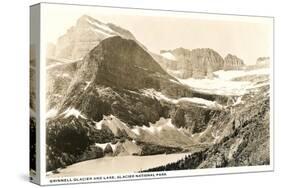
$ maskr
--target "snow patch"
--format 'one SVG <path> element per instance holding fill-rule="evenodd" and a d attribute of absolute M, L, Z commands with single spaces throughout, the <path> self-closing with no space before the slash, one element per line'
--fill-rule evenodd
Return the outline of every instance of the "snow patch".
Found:
<path fill-rule="evenodd" d="M 50 118 L 55 117 L 57 115 L 58 111 L 57 109 L 52 109 L 48 110 L 48 112 L 46 113 L 46 117 L 47 119 Z"/>
<path fill-rule="evenodd" d="M 101 130 L 102 128 L 103 120 L 102 120 L 98 122 L 97 122 L 95 126 L 96 129 Z"/>
<path fill-rule="evenodd" d="M 195 103 L 196 104 L 203 105 L 207 108 L 215 108 L 222 109 L 223 107 L 223 106 L 219 104 L 215 101 L 212 101 L 201 98 L 191 97 L 184 97 L 177 99 L 173 99 L 166 96 L 160 92 L 157 91 L 153 89 L 143 89 L 145 90 L 141 90 L 142 94 L 146 96 L 151 98 L 155 98 L 158 100 L 163 100 L 170 103 L 175 104 L 177 104 L 185 102 Z"/>
<path fill-rule="evenodd" d="M 162 56 L 167 59 L 174 61 L 178 60 L 176 58 L 172 53 L 168 52 L 163 52 L 165 53 L 161 53 L 161 57 Z"/>
<path fill-rule="evenodd" d="M 178 84 L 180 83 L 178 81 L 173 79 L 169 79 L 170 81 Z"/>
<path fill-rule="evenodd" d="M 158 100 L 162 100 L 172 103 L 176 104 L 177 102 L 177 100 L 176 99 L 172 99 L 166 96 L 160 92 L 155 90 L 156 89 L 144 89 L 140 90 L 142 93 L 144 95 L 151 98 L 156 98 Z"/>
<path fill-rule="evenodd" d="M 95 32 L 99 33 L 106 36 L 107 37 L 109 37 L 114 36 L 114 35 L 103 31 L 98 29 L 93 29 L 91 28 L 92 31 Z"/>
<path fill-rule="evenodd" d="M 252 87 L 253 84 L 251 82 L 241 81 L 232 81 L 217 79 L 218 78 L 212 79 L 198 79 L 191 78 L 187 79 L 178 79 L 181 83 L 188 86 L 192 88 L 196 91 L 206 93 L 221 95 L 232 96 L 238 96 L 243 95 L 248 92 L 247 91 L 248 88 Z"/>
<path fill-rule="evenodd" d="M 193 79 L 195 78 L 184 79 L 176 78 L 180 81 L 179 82 L 190 87 L 194 90 L 200 92 L 212 94 L 231 96 L 239 96 L 243 95 L 247 93 L 252 89 L 255 88 L 255 83 L 248 81 L 233 81 L 234 78 L 238 78 L 243 76 L 258 75 L 268 75 L 269 73 L 269 69 L 265 68 L 266 69 L 248 70 L 236 70 L 226 71 L 222 70 L 214 72 L 214 73 L 217 77 L 213 79 Z"/>
<path fill-rule="evenodd" d="M 148 133 L 153 135 L 161 133 L 161 131 L 166 130 L 173 130 L 178 131 L 182 133 L 182 128 L 177 128 L 174 124 L 173 126 L 171 118 L 166 119 L 162 117 L 156 122 L 154 123 L 149 123 L 149 127 L 143 125 L 142 127 L 138 126 L 135 126 L 132 130 L 135 134 L 140 135 L 142 131 L 143 132 Z"/>
<path fill-rule="evenodd" d="M 95 143 L 95 145 L 103 149 L 104 150 L 108 144 L 110 145 L 113 151 L 114 152 L 115 152 L 117 144 L 118 143 L 114 144 L 113 144 L 109 142 L 107 143 Z"/>
<path fill-rule="evenodd" d="M 96 22 L 91 21 L 93 20 L 87 19 L 88 23 L 89 23 L 94 26 L 102 30 L 112 33 L 114 33 L 114 31 L 109 27 L 105 24 L 100 23 Z"/>
<path fill-rule="evenodd" d="M 86 85 L 84 89 L 85 90 L 89 87 L 90 83 L 89 81 L 86 81 Z"/>
<path fill-rule="evenodd" d="M 110 116 L 103 116 L 103 119 L 99 122 L 96 124 L 96 128 L 100 130 L 104 126 L 105 126 L 110 129 L 112 133 L 116 136 L 119 135 L 119 131 L 123 131 L 126 132 L 129 137 L 134 138 L 136 137 L 136 133 L 135 133 L 128 127 L 126 123 L 123 122 L 118 118 L 113 115 L 108 115 Z"/>
<path fill-rule="evenodd" d="M 232 105 L 233 106 L 239 105 L 240 104 L 244 104 L 244 101 L 242 101 L 242 96 L 239 96 L 236 100 Z"/>
<path fill-rule="evenodd" d="M 217 101 L 212 101 L 201 98 L 194 97 L 190 98 L 188 97 L 184 97 L 182 98 L 181 98 L 177 101 L 180 102 L 185 102 L 185 101 L 198 104 L 203 105 L 206 107 L 212 108 L 223 109 L 223 106 L 216 102 Z"/>
<path fill-rule="evenodd" d="M 71 116 L 73 116 L 77 118 L 80 117 L 84 119 L 86 119 L 86 117 L 82 115 L 80 111 L 74 108 L 68 108 L 65 112 L 61 113 L 64 114 L 64 117 L 67 118 Z"/>
<path fill-rule="evenodd" d="M 217 76 L 218 76 L 219 79 L 224 80 L 231 80 L 235 78 L 246 76 L 255 75 L 268 75 L 270 73 L 268 68 L 262 68 L 264 69 L 248 70 L 230 70 L 228 71 L 220 70 L 213 73 Z"/>
<path fill-rule="evenodd" d="M 131 131 L 135 133 L 136 135 L 140 135 L 140 132 L 138 127 L 136 127 L 131 130 Z"/>

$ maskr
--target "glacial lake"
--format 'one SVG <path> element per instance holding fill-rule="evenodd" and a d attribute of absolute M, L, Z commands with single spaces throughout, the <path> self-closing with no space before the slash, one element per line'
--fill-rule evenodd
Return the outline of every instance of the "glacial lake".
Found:
<path fill-rule="evenodd" d="M 59 169 L 59 173 L 55 174 L 51 173 L 47 175 L 50 178 L 58 177 L 75 176 L 80 176 L 103 175 L 113 174 L 126 173 L 130 173 L 137 172 L 151 168 L 156 167 L 170 163 L 175 162 L 183 158 L 190 153 L 178 153 L 176 154 L 164 154 L 145 156 L 125 156 L 105 157 L 81 162 L 70 165 L 63 169 Z"/>

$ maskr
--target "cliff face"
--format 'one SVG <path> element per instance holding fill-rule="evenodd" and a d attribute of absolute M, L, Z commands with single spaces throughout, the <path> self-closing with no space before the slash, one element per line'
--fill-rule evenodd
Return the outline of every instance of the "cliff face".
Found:
<path fill-rule="evenodd" d="M 168 71 L 172 75 L 184 79 L 192 77 L 195 78 L 202 78 L 206 77 L 211 78 L 213 77 L 213 72 L 218 70 L 223 69 L 224 61 L 222 57 L 218 53 L 213 50 L 208 48 L 196 49 L 190 50 L 182 48 L 178 48 L 171 51 L 161 51 L 163 58 L 158 58 L 158 61 L 164 69 Z"/>
<path fill-rule="evenodd" d="M 234 55 L 228 54 L 224 59 L 224 70 L 239 70 L 245 66 L 243 60 Z"/>
<path fill-rule="evenodd" d="M 223 64 L 224 62 L 222 58 L 218 53 L 211 49 L 194 49 L 196 50 L 192 50 L 191 54 L 192 70 L 192 77 L 197 78 L 201 78 L 207 76 L 207 77 L 211 77 L 213 76 L 213 72 L 219 70 L 223 67 Z"/>

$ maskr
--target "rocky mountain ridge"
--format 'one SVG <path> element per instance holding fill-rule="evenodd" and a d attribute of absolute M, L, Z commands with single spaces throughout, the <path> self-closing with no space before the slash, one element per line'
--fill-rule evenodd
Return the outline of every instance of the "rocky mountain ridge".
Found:
<path fill-rule="evenodd" d="M 161 51 L 159 55 L 150 52 L 140 43 L 137 40 L 130 31 L 110 23 L 104 23 L 87 15 L 84 15 L 78 19 L 76 25 L 68 29 L 66 33 L 57 40 L 57 44 L 49 44 L 47 50 L 47 55 L 58 59 L 60 58 L 69 59 L 73 61 L 77 61 L 83 57 L 103 40 L 113 36 L 121 36 L 122 38 L 135 40 L 140 46 L 153 56 L 153 57 L 169 74 L 183 79 L 192 77 L 195 78 L 202 78 L 206 77 L 210 78 L 214 77 L 213 72 L 221 69 L 228 70 L 234 70 L 241 69 L 244 65 L 243 60 L 242 60 L 234 55 L 228 54 L 224 59 L 214 50 L 207 48 L 188 50 L 190 49 L 178 48 L 173 50 Z"/>
<path fill-rule="evenodd" d="M 177 48 L 177 49 L 165 51 L 165 50 L 160 51 L 161 57 L 154 56 L 158 61 L 163 68 L 172 75 L 179 78 L 184 79 L 193 77 L 194 78 L 214 78 L 213 72 L 220 70 L 240 70 L 245 66 L 243 60 L 234 55 L 228 54 L 224 59 L 215 51 L 211 49 L 207 48 L 201 48 L 191 50 L 182 48 Z"/>

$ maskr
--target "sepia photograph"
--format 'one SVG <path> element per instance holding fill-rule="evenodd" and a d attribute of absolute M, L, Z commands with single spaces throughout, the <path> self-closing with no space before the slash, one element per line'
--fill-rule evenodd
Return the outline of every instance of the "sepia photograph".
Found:
<path fill-rule="evenodd" d="M 229 169 L 237 167 L 272 166 L 272 123 L 271 119 L 272 107 L 271 103 L 273 54 L 273 17 L 267 17 L 230 15 L 122 8 L 53 4 L 44 4 L 41 15 L 43 46 L 43 55 L 41 64 L 44 69 L 44 113 L 45 149 L 45 172 L 48 179 L 66 177 L 120 174 L 178 171 L 188 171 L 196 169 Z"/>

